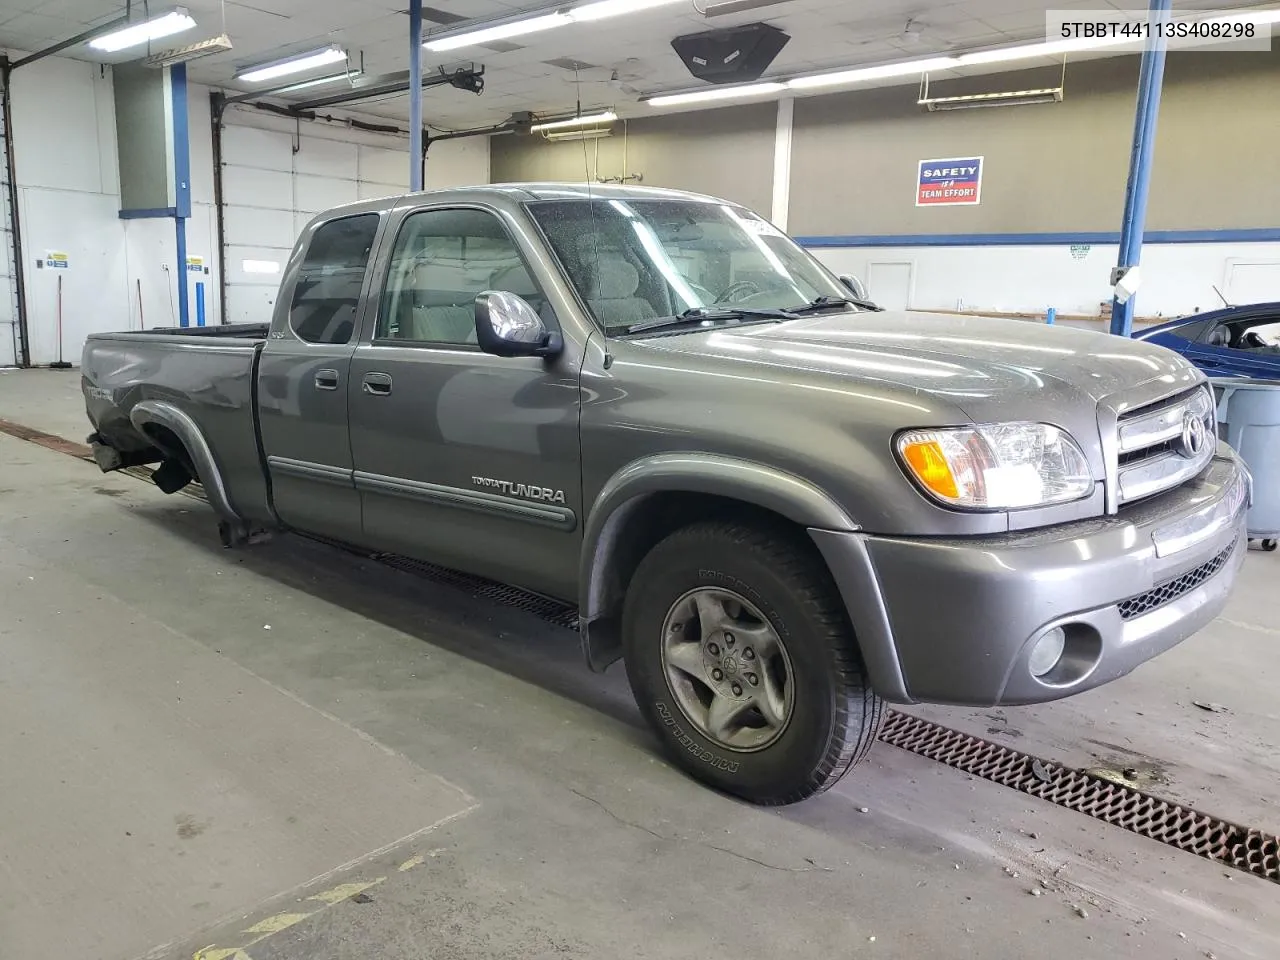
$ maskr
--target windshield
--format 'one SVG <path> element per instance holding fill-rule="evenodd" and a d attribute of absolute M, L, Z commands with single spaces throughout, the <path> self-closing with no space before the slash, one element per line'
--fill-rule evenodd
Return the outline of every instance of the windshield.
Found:
<path fill-rule="evenodd" d="M 529 204 L 530 212 L 547 237 L 579 295 L 599 323 L 611 331 L 643 325 L 645 321 L 700 311 L 773 310 L 801 307 L 821 298 L 833 299 L 832 309 L 851 309 L 844 299 L 850 292 L 782 232 L 746 209 L 712 202 L 656 199 L 542 201 Z"/>

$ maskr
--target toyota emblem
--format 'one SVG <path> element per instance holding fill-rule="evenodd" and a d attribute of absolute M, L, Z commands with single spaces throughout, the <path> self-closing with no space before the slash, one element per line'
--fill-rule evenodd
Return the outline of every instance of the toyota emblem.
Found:
<path fill-rule="evenodd" d="M 1208 436 L 1208 432 L 1204 420 L 1189 411 L 1184 417 L 1181 435 L 1181 454 L 1188 459 L 1194 459 L 1204 450 Z"/>

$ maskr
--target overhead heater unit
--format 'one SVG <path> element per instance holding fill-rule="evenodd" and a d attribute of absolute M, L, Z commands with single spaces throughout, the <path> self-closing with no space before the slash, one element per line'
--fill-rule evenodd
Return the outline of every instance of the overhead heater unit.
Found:
<path fill-rule="evenodd" d="M 227 34 L 219 36 L 185 46 L 150 55 L 141 61 L 143 65 L 153 67 L 166 67 L 233 50 L 232 44 Z"/>
<path fill-rule="evenodd" d="M 758 80 L 790 39 L 789 35 L 767 23 L 752 23 L 734 27 L 675 37 L 671 42 L 671 46 L 694 77 L 713 84 L 730 84 Z"/>

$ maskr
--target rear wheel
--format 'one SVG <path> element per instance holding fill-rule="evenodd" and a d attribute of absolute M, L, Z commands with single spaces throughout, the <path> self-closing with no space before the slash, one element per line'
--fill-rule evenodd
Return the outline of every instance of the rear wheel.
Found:
<path fill-rule="evenodd" d="M 672 534 L 654 548 L 637 569 L 625 604 L 623 630 L 628 675 L 640 708 L 678 764 L 700 780 L 759 804 L 784 804 L 799 801 L 832 786 L 866 754 L 883 721 L 883 703 L 870 689 L 845 611 L 829 573 L 804 539 L 784 529 L 770 530 L 732 522 L 698 523 Z"/>

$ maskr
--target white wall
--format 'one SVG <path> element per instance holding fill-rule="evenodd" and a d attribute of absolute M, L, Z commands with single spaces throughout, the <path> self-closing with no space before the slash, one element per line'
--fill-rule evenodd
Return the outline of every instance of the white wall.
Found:
<path fill-rule="evenodd" d="M 1069 245 L 1047 246 L 950 246 L 815 248 L 812 252 L 833 271 L 855 275 L 866 282 L 874 264 L 909 263 L 911 274 L 910 308 L 1004 312 L 1041 312 L 1052 306 L 1060 313 L 1096 316 L 1103 301 L 1110 302 L 1109 271 L 1118 259 L 1116 245 L 1094 245 L 1074 253 Z M 1244 303 L 1280 299 L 1280 243 L 1149 243 L 1142 248 L 1142 281 L 1135 306 L 1138 317 L 1171 317 L 1221 307 L 1214 285 L 1232 302 Z M 891 275 L 892 271 L 875 270 L 878 275 Z"/>
<path fill-rule="evenodd" d="M 14 72 L 12 97 L 16 176 L 27 282 L 27 309 L 32 363 L 46 364 L 61 357 L 75 363 L 90 332 L 174 325 L 179 317 L 175 225 L 173 219 L 121 219 L 111 69 L 64 58 L 49 58 Z M 298 153 L 293 153 L 295 123 L 255 111 L 232 110 L 224 147 L 229 282 L 233 291 L 227 319 L 256 322 L 268 317 L 278 277 L 262 276 L 250 283 L 238 266 L 245 257 L 285 260 L 300 227 L 315 213 L 342 202 L 403 192 L 408 178 L 407 139 L 319 123 L 303 123 Z M 196 322 L 195 283 L 203 281 L 208 323 L 221 322 L 209 96 L 209 87 L 189 84 L 192 214 L 186 225 L 188 256 L 203 257 L 205 273 L 187 273 L 191 323 Z M 489 158 L 486 138 L 433 145 L 426 170 L 428 187 L 489 182 Z M 7 252 L 0 251 L 0 366 L 16 363 L 10 324 L 12 294 Z M 36 262 L 54 250 L 70 255 L 67 270 L 37 269 Z M 59 277 L 61 281 L 62 335 L 58 335 Z"/>
<path fill-rule="evenodd" d="M 118 219 L 119 193 L 114 127 L 114 106 L 109 70 L 71 60 L 50 58 L 14 72 L 12 93 L 15 166 L 25 263 L 28 325 L 32 363 L 48 363 L 60 357 L 76 362 L 85 337 L 91 331 L 122 327 L 128 316 L 123 223 Z M 39 269 L 36 265 L 51 250 L 69 254 L 68 270 Z M 59 281 L 61 286 L 61 339 L 58 332 Z"/>

